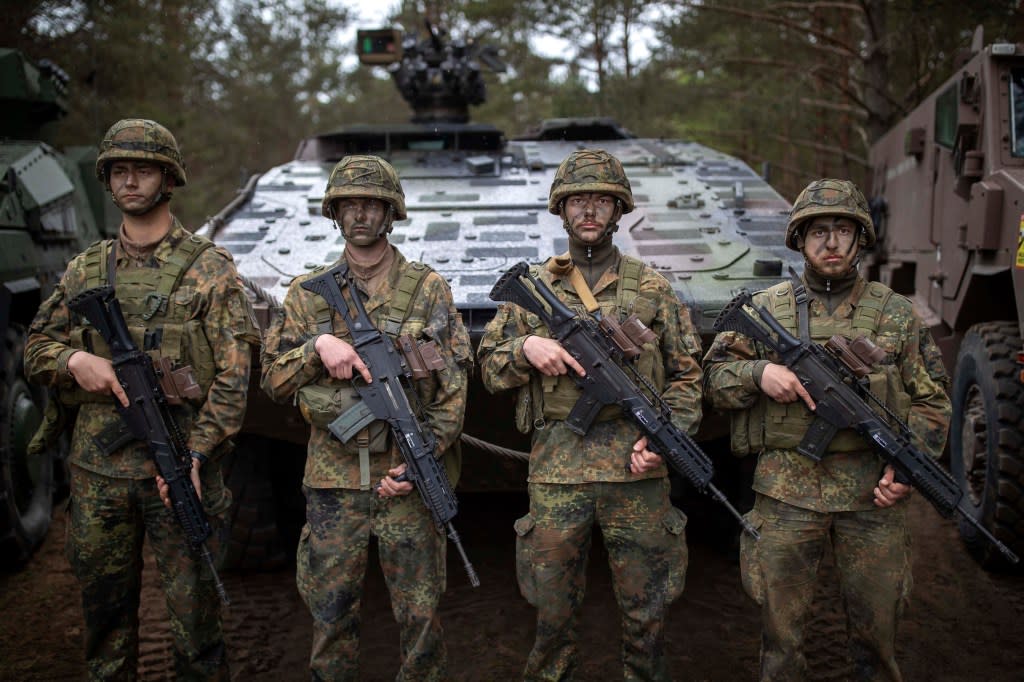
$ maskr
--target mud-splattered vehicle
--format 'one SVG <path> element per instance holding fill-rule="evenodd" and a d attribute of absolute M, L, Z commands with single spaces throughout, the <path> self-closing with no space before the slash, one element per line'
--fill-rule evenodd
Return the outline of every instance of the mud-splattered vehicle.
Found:
<path fill-rule="evenodd" d="M 47 128 L 67 112 L 67 75 L 50 62 L 32 63 L 19 51 L 0 47 L 0 342 L 0 563 L 13 566 L 22 563 L 43 538 L 49 526 L 55 484 L 63 475 L 62 447 L 29 448 L 49 401 L 45 389 L 26 383 L 21 366 L 25 331 L 41 301 L 50 294 L 71 258 L 101 236 L 117 221 L 107 210 L 105 197 L 92 176 L 97 150 L 91 147 L 75 147 L 60 151 L 45 143 Z"/>
<path fill-rule="evenodd" d="M 953 380 L 952 389 L 953 416 L 949 443 L 951 471 L 968 498 L 975 518 L 1019 555 L 1024 549 L 1024 181 L 1024 44 L 996 43 L 984 47 L 979 29 L 969 55 L 944 84 L 873 146 L 869 155 L 873 171 L 872 206 L 879 237 L 874 274 L 898 292 L 907 294 L 932 329 Z M 970 525 L 961 520 L 960 531 L 972 554 L 986 567 L 1000 567 L 1004 560 Z"/>
<path fill-rule="evenodd" d="M 408 219 L 396 222 L 390 238 L 407 257 L 427 263 L 447 278 L 475 345 L 497 306 L 487 295 L 500 274 L 518 261 L 537 263 L 568 248 L 560 220 L 545 210 L 555 168 L 570 152 L 583 147 L 600 147 L 621 159 L 632 185 L 637 209 L 624 217 L 615 241 L 621 249 L 655 266 L 672 284 L 708 343 L 716 315 L 741 287 L 760 289 L 777 282 L 794 257 L 781 240 L 790 205 L 741 160 L 684 140 L 639 138 L 606 117 L 548 120 L 524 136 L 509 140 L 494 126 L 469 122 L 468 106 L 484 101 L 483 67 L 503 69 L 497 53 L 479 45 L 450 41 L 431 27 L 423 40 L 389 29 L 358 32 L 358 53 L 363 64 L 385 65 L 414 113 L 410 125 L 355 125 L 301 141 L 294 160 L 251 180 L 236 200 L 200 230 L 230 251 L 254 290 L 258 315 L 264 321 L 294 276 L 338 259 L 343 247 L 342 237 L 320 213 L 321 199 L 332 165 L 345 155 L 371 153 L 385 157 L 399 172 L 406 195 Z M 266 505 L 249 504 L 254 492 L 284 502 L 283 480 L 296 489 L 307 433 L 298 411 L 281 409 L 253 389 L 242 444 L 247 453 L 238 455 L 229 477 L 238 501 L 233 540 L 244 542 L 253 524 L 270 520 Z M 525 438 L 512 426 L 512 395 L 488 396 L 478 379 L 472 384 L 464 434 L 461 490 L 525 489 Z M 284 441 L 298 447 L 298 457 L 286 458 Z M 243 549 L 232 543 L 235 558 Z"/>

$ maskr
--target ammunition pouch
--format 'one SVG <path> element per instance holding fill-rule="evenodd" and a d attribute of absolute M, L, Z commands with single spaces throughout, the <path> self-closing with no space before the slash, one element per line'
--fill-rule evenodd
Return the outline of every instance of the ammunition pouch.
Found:
<path fill-rule="evenodd" d="M 70 433 L 77 415 L 77 408 L 66 405 L 59 398 L 55 391 L 51 390 L 49 398 L 45 408 L 42 422 L 27 447 L 27 455 L 37 456 L 52 450 L 56 447 L 62 435 L 66 432 Z"/>
<path fill-rule="evenodd" d="M 297 399 L 300 412 L 307 423 L 314 427 L 326 430 L 339 416 L 346 415 L 351 424 L 347 430 L 343 424 L 335 425 L 345 431 L 358 433 L 365 430 L 366 447 L 370 453 L 383 453 L 389 450 L 389 428 L 386 422 L 374 419 L 365 429 L 355 427 L 364 419 L 359 407 L 362 401 L 355 389 L 350 386 L 324 386 L 317 383 L 300 388 L 297 393 Z M 343 451 L 350 454 L 359 454 L 360 437 L 351 437 L 348 441 L 342 443 Z"/>

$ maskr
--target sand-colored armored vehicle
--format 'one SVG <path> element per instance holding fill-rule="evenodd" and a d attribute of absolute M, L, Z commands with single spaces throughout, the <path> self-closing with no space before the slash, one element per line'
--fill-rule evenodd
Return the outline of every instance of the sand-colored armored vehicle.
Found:
<path fill-rule="evenodd" d="M 1024 551 L 1024 186 L 1024 44 L 996 43 L 984 47 L 979 29 L 970 54 L 942 86 L 874 145 L 869 155 L 873 171 L 872 206 L 880 237 L 874 266 L 881 280 L 909 297 L 932 328 L 953 381 L 952 388 L 953 417 L 949 445 L 951 471 L 970 500 L 976 519 L 1018 554 Z M 987 567 L 1001 566 L 1001 555 L 964 521 L 959 530 L 972 553 Z"/>
<path fill-rule="evenodd" d="M 48 399 L 45 389 L 26 383 L 21 369 L 25 331 L 41 301 L 50 294 L 71 258 L 101 236 L 111 220 L 106 217 L 105 197 L 92 175 L 97 151 L 89 147 L 75 147 L 60 151 L 45 143 L 47 128 L 67 112 L 67 77 L 58 67 L 46 62 L 35 65 L 18 51 L 0 47 L 0 339 L 3 345 L 0 351 L 0 563 L 17 564 L 25 560 L 46 533 L 50 519 L 55 478 L 61 476 L 62 466 L 60 446 L 30 452 L 29 444 L 41 421 Z"/>
<path fill-rule="evenodd" d="M 567 238 L 559 219 L 546 211 L 548 193 L 556 167 L 570 152 L 583 147 L 601 147 L 621 159 L 631 182 L 637 209 L 624 217 L 615 240 L 620 248 L 657 267 L 693 312 L 695 322 L 709 343 L 716 315 L 741 287 L 764 288 L 778 281 L 795 256 L 782 245 L 789 204 L 742 161 L 690 141 L 638 137 L 608 118 L 550 119 L 522 137 L 510 139 L 492 125 L 469 122 L 468 105 L 484 101 L 483 68 L 503 69 L 498 53 L 483 46 L 452 41 L 431 26 L 423 40 L 391 29 L 358 32 L 358 52 L 362 63 L 385 66 L 414 113 L 409 125 L 353 125 L 301 141 L 293 160 L 254 179 L 229 206 L 200 230 L 232 253 L 240 272 L 258 289 L 257 314 L 264 320 L 272 300 L 282 301 L 291 278 L 339 258 L 344 238 L 319 211 L 331 166 L 348 153 L 374 153 L 386 158 L 399 172 L 406 196 L 408 219 L 396 222 L 390 238 L 408 258 L 424 261 L 447 278 L 475 345 L 497 306 L 487 295 L 500 274 L 520 260 L 536 263 L 567 250 Z M 463 446 L 462 490 L 525 489 L 525 464 L 514 455 L 528 449 L 526 438 L 514 430 L 512 395 L 488 396 L 477 378 L 471 385 Z M 282 467 L 283 440 L 303 447 L 308 436 L 298 411 L 271 404 L 257 389 L 250 400 L 244 445 L 260 448 L 251 438 L 274 439 L 272 468 Z M 237 492 L 243 483 L 232 475 L 241 513 L 252 519 L 262 518 Z M 270 478 L 281 481 L 276 468 Z"/>

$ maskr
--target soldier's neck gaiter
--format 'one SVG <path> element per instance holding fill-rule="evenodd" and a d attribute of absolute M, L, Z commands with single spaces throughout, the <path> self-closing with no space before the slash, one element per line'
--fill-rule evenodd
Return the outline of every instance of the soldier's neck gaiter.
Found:
<path fill-rule="evenodd" d="M 839 304 L 846 298 L 859 276 L 857 268 L 851 268 L 847 274 L 837 278 L 826 277 L 808 267 L 805 271 L 805 280 L 809 293 L 809 297 L 821 301 L 829 312 L 831 314 Z"/>
<path fill-rule="evenodd" d="M 608 269 L 616 264 L 618 259 L 618 250 L 613 244 L 610 238 L 597 244 L 585 244 L 569 236 L 569 252 L 573 262 L 584 278 L 591 289 L 595 287 L 602 274 Z"/>

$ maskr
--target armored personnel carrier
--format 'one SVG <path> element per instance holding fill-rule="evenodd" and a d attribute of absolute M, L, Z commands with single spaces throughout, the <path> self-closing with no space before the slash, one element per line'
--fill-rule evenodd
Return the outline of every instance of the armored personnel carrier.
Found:
<path fill-rule="evenodd" d="M 0 562 L 17 564 L 25 560 L 45 535 L 50 519 L 55 478 L 60 476 L 63 467 L 60 443 L 31 448 L 29 444 L 42 419 L 48 400 L 45 390 L 27 383 L 23 377 L 22 358 L 25 331 L 41 301 L 50 294 L 71 258 L 105 233 L 106 227 L 117 223 L 107 218 L 105 197 L 92 176 L 97 150 L 84 146 L 59 151 L 43 141 L 47 128 L 67 112 L 67 74 L 49 62 L 33 64 L 20 52 L 0 47 L 0 259 L 0 335 L 3 345 L 0 355 Z"/>
<path fill-rule="evenodd" d="M 951 377 L 953 413 L 949 443 L 950 467 L 979 522 L 1018 554 L 1024 550 L 1024 187 L 1024 44 L 996 43 L 984 47 L 980 28 L 954 74 L 919 106 L 874 144 L 869 154 L 873 172 L 872 203 L 879 239 L 874 266 L 879 279 L 910 298 L 932 329 Z M 976 558 L 988 567 L 1002 566 L 1003 558 L 968 522 L 960 521 L 961 535 Z"/>
<path fill-rule="evenodd" d="M 637 137 L 609 118 L 570 118 L 545 121 L 525 135 L 510 140 L 492 125 L 469 122 L 468 106 L 484 101 L 483 68 L 504 69 L 496 50 L 450 40 L 431 25 L 423 39 L 391 29 L 358 32 L 357 51 L 363 64 L 385 66 L 413 112 L 412 122 L 404 125 L 353 125 L 301 141 L 293 160 L 251 180 L 235 201 L 200 230 L 232 253 L 240 271 L 254 286 L 259 317 L 265 320 L 274 301 L 282 301 L 292 277 L 338 259 L 344 244 L 341 235 L 319 210 L 331 166 L 347 154 L 378 154 L 398 170 L 406 196 L 408 219 L 396 222 L 390 238 L 408 258 L 427 263 L 447 278 L 475 346 L 497 306 L 487 295 L 500 274 L 520 260 L 536 263 L 567 250 L 567 238 L 559 219 L 546 211 L 548 191 L 556 168 L 569 153 L 583 147 L 602 147 L 622 161 L 632 185 L 637 209 L 624 217 L 615 239 L 619 247 L 659 269 L 689 307 L 707 344 L 718 312 L 741 287 L 760 289 L 779 281 L 794 257 L 781 240 L 790 205 L 742 161 L 691 141 Z M 512 427 L 512 395 L 488 396 L 477 378 L 470 388 L 469 410 L 465 423 L 462 490 L 524 489 L 526 439 Z M 304 445 L 308 436 L 297 410 L 283 410 L 253 390 L 245 429 L 248 434 Z"/>

